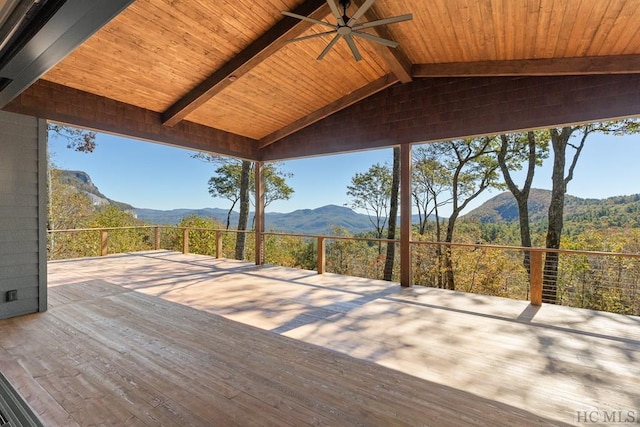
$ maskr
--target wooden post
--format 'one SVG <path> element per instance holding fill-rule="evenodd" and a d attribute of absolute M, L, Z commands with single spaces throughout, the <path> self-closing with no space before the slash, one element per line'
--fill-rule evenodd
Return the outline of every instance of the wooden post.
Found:
<path fill-rule="evenodd" d="M 106 230 L 100 230 L 101 250 L 100 256 L 104 256 L 108 255 L 108 231 Z"/>
<path fill-rule="evenodd" d="M 326 269 L 326 251 L 325 238 L 322 236 L 317 236 L 317 270 L 318 274 L 324 274 Z"/>
<path fill-rule="evenodd" d="M 156 250 L 160 250 L 160 227 L 157 227 L 156 225 L 154 232 L 154 249 Z"/>
<path fill-rule="evenodd" d="M 189 252 L 189 228 L 183 228 L 183 254 L 188 254 Z"/>
<path fill-rule="evenodd" d="M 264 183 L 263 162 L 255 162 L 255 208 L 255 265 L 264 265 L 264 202 L 265 204 L 264 195 Z"/>
<path fill-rule="evenodd" d="M 532 305 L 539 306 L 542 304 L 542 290 L 543 276 L 542 251 L 529 251 L 530 257 L 530 300 Z"/>
<path fill-rule="evenodd" d="M 222 258 L 223 254 L 222 252 L 223 248 L 223 233 L 220 231 L 216 231 L 216 258 Z"/>
<path fill-rule="evenodd" d="M 411 241 L 412 219 L 412 206 L 411 193 L 412 185 L 411 181 L 412 175 L 412 160 L 411 145 L 407 144 L 403 144 L 400 148 L 401 163 L 400 200 L 400 226 L 401 230 L 400 237 L 400 281 L 402 287 L 410 287 L 412 283 L 412 272 Z"/>

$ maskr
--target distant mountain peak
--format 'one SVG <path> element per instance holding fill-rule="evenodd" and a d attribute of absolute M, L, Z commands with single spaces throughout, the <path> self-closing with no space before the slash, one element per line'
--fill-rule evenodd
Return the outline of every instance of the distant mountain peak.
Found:
<path fill-rule="evenodd" d="M 133 212 L 134 210 L 133 206 L 126 203 L 120 202 L 110 199 L 103 194 L 93 182 L 89 174 L 83 171 L 58 169 L 60 182 L 66 185 L 70 185 L 87 196 L 95 206 L 102 206 L 110 204 L 126 211 Z"/>
<path fill-rule="evenodd" d="M 611 212 L 628 209 L 628 205 L 635 205 L 640 204 L 640 195 L 616 196 L 603 199 L 587 199 L 565 194 L 564 213 L 565 218 L 580 220 L 589 216 L 593 216 L 593 209 L 601 210 L 607 206 L 611 207 Z M 516 200 L 510 192 L 503 192 L 488 200 L 480 206 L 462 217 L 486 223 L 507 222 L 518 221 L 519 217 L 518 209 Z M 528 205 L 530 220 L 533 223 L 547 219 L 551 196 L 551 190 L 531 188 Z"/>

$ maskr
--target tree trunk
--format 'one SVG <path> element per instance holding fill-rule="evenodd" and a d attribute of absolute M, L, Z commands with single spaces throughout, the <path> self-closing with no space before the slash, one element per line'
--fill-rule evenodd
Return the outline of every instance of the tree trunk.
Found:
<path fill-rule="evenodd" d="M 445 289 L 455 290 L 454 274 L 453 270 L 451 245 L 446 245 L 444 252 L 444 270 L 443 285 Z M 453 241 L 454 229 L 455 223 L 459 214 L 460 213 L 454 210 L 451 215 L 448 222 L 446 233 L 445 242 L 450 243 Z"/>
<path fill-rule="evenodd" d="M 227 216 L 226 224 L 226 228 L 228 231 L 230 227 L 230 223 L 231 215 L 235 206 L 237 202 L 237 200 L 235 201 L 233 201 L 232 205 L 229 210 Z"/>
<path fill-rule="evenodd" d="M 398 196 L 400 180 L 400 147 L 394 147 L 393 152 L 393 161 L 392 180 L 390 206 L 388 224 L 388 230 L 387 239 L 395 239 L 398 208 Z M 395 255 L 395 243 L 389 241 L 387 244 L 386 256 L 383 280 L 390 281 L 392 280 Z"/>
<path fill-rule="evenodd" d="M 240 208 L 238 224 L 237 230 L 246 230 L 248 222 L 250 201 L 249 198 L 249 188 L 252 162 L 248 161 L 242 161 L 241 179 L 240 182 L 241 186 L 240 191 Z M 242 261 L 244 257 L 246 234 L 244 232 L 238 232 L 236 238 L 236 243 L 235 258 Z"/>
<path fill-rule="evenodd" d="M 506 160 L 509 149 L 509 140 L 506 134 L 501 135 L 501 149 L 498 155 L 498 162 L 508 188 L 516 200 L 518 208 L 521 243 L 521 247 L 531 247 L 530 225 L 530 221 L 528 209 L 528 200 L 532 184 L 535 170 L 537 153 L 536 152 L 536 138 L 534 132 L 527 132 L 527 145 L 528 149 L 527 164 L 527 174 L 521 191 L 513 180 Z M 523 256 L 523 264 L 528 274 L 531 275 L 530 266 L 530 251 L 524 251 Z"/>
<path fill-rule="evenodd" d="M 443 283 L 441 271 L 443 264 L 442 246 L 438 245 L 436 247 L 436 257 L 438 268 L 438 274 L 436 274 L 437 286 L 439 288 L 443 288 Z M 436 241 L 439 242 L 441 241 L 441 226 L 437 202 L 435 208 L 435 221 Z"/>
<path fill-rule="evenodd" d="M 528 194 L 526 198 L 520 198 L 516 197 L 519 213 L 519 221 L 521 240 L 521 246 L 526 247 L 531 247 L 530 225 L 529 221 L 528 208 Z M 529 275 L 530 273 L 530 251 L 524 251 L 523 258 L 523 265 Z M 523 214 L 524 211 L 527 214 Z"/>
<path fill-rule="evenodd" d="M 565 128 L 559 133 L 555 130 L 551 132 L 552 146 L 554 155 L 554 159 L 552 175 L 552 190 L 551 199 L 548 212 L 548 226 L 546 238 L 546 247 L 552 249 L 559 249 L 563 225 L 564 196 L 566 191 L 565 171 L 566 159 L 566 145 L 572 133 Z M 558 253 L 546 253 L 543 271 L 543 302 L 555 304 L 557 301 L 557 287 Z"/>

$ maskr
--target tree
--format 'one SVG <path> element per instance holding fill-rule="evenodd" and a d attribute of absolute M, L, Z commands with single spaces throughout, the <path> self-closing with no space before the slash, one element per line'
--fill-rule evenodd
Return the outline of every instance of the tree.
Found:
<path fill-rule="evenodd" d="M 561 241 L 564 222 L 564 200 L 568 183 L 573 179 L 575 168 L 588 137 L 595 133 L 621 135 L 640 132 L 640 122 L 637 118 L 614 122 L 608 122 L 549 129 L 553 154 L 552 187 L 551 201 L 548 212 L 548 224 L 546 236 L 546 248 L 559 250 Z M 545 257 L 543 281 L 543 302 L 557 304 L 557 276 L 559 256 L 557 252 L 547 252 Z M 574 150 L 567 170 L 567 150 L 570 148 Z"/>
<path fill-rule="evenodd" d="M 429 219 L 432 215 L 435 217 L 436 235 L 436 240 L 440 242 L 441 238 L 439 208 L 451 202 L 451 199 L 446 197 L 452 178 L 450 171 L 445 168 L 437 159 L 433 157 L 434 151 L 426 145 L 416 147 L 413 151 L 413 165 L 412 196 L 414 205 L 417 209 L 419 222 L 418 227 L 418 231 L 420 235 L 425 235 Z M 439 199 L 442 194 L 445 199 Z"/>
<path fill-rule="evenodd" d="M 237 230 L 242 231 L 247 230 L 252 194 L 255 195 L 254 163 L 249 161 L 213 155 L 205 153 L 198 153 L 192 157 L 217 164 L 215 175 L 208 181 L 209 193 L 214 197 L 221 197 L 230 200 L 232 204 L 228 212 L 226 225 L 228 230 L 230 224 L 230 218 L 234 208 L 238 202 L 240 209 Z M 280 169 L 278 163 L 269 163 L 263 167 L 265 207 L 275 200 L 288 200 L 294 191 L 285 180 L 293 175 Z M 236 248 L 235 255 L 236 259 L 244 259 L 244 252 L 246 237 L 245 232 L 238 232 L 236 238 Z"/>
<path fill-rule="evenodd" d="M 390 202 L 387 239 L 392 240 L 396 238 L 396 227 L 398 211 L 398 197 L 400 182 L 400 147 L 393 147 L 393 159 L 392 176 L 390 192 Z M 393 274 L 393 269 L 395 257 L 395 243 L 388 241 L 387 246 L 385 262 L 383 279 L 391 282 Z"/>
<path fill-rule="evenodd" d="M 498 137 L 493 136 L 476 137 L 426 145 L 431 157 L 439 161 L 451 176 L 450 190 L 451 196 L 452 211 L 447 223 L 445 242 L 449 243 L 453 241 L 455 225 L 460 214 L 468 205 L 473 200 L 490 187 L 501 188 L 497 171 L 499 167 L 496 157 L 499 149 Z M 444 268 L 443 287 L 454 291 L 455 286 L 451 251 L 448 247 L 444 254 Z"/>
<path fill-rule="evenodd" d="M 50 135 L 57 136 L 67 141 L 67 148 L 86 153 L 92 153 L 96 146 L 96 132 L 91 131 L 54 123 L 48 123 L 48 130 Z"/>
<path fill-rule="evenodd" d="M 242 160 L 241 165 L 239 195 L 240 209 L 237 230 L 239 230 L 236 236 L 235 258 L 239 260 L 244 260 L 244 255 L 246 235 L 243 231 L 247 229 L 250 202 L 249 197 L 250 178 L 252 166 L 252 162 L 246 160 Z"/>
<path fill-rule="evenodd" d="M 241 183 L 240 174 L 235 164 L 230 164 L 226 163 L 219 166 L 215 171 L 215 175 L 210 178 L 208 184 L 208 191 L 212 197 L 221 198 L 226 198 L 232 202 L 227 214 L 226 225 L 226 229 L 230 228 L 231 215 L 240 197 L 240 191 L 239 191 Z"/>
<path fill-rule="evenodd" d="M 86 222 L 94 212 L 94 207 L 89 197 L 70 185 L 63 183 L 60 177 L 60 171 L 50 163 L 48 168 L 49 176 L 48 188 L 49 192 L 48 209 L 48 221 L 47 226 L 48 230 L 58 230 L 82 228 L 86 226 Z M 79 243 L 73 240 L 78 236 L 68 233 L 48 233 L 48 259 L 61 259 L 87 255 L 83 252 Z"/>
<path fill-rule="evenodd" d="M 532 247 L 531 238 L 528 203 L 530 192 L 534 177 L 535 167 L 541 165 L 543 159 L 548 158 L 549 146 L 549 131 L 531 131 L 524 133 L 504 134 L 500 135 L 501 144 L 497 159 L 506 185 L 516 200 L 518 210 L 521 247 Z M 520 189 L 513 179 L 511 171 L 521 169 L 525 162 L 527 171 L 523 185 Z M 530 274 L 530 253 L 525 251 L 523 255 L 523 264 L 528 274 Z"/>
<path fill-rule="evenodd" d="M 392 173 L 388 166 L 377 163 L 370 167 L 368 171 L 363 173 L 357 173 L 352 177 L 351 184 L 347 186 L 347 194 L 351 199 L 351 207 L 358 209 L 363 209 L 366 211 L 370 221 L 374 227 L 377 239 L 382 238 L 388 217 L 388 210 L 391 192 L 392 177 Z M 378 249 L 378 254 L 382 253 L 381 245 L 379 242 Z"/>

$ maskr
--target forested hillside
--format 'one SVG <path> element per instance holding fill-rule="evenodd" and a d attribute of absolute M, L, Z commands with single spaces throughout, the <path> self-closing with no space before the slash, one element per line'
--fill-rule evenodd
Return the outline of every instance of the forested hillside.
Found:
<path fill-rule="evenodd" d="M 616 196 L 603 199 L 584 199 L 569 195 L 565 195 L 564 214 L 566 225 L 570 229 L 578 226 L 582 228 L 589 227 L 600 229 L 611 227 L 640 227 L 640 194 L 625 196 Z M 467 220 L 485 223 L 516 222 L 518 218 L 518 210 L 515 198 L 510 192 L 504 192 L 494 197 L 464 216 Z M 551 194 L 550 190 L 532 189 L 530 194 L 528 207 L 531 223 L 546 222 Z"/>

